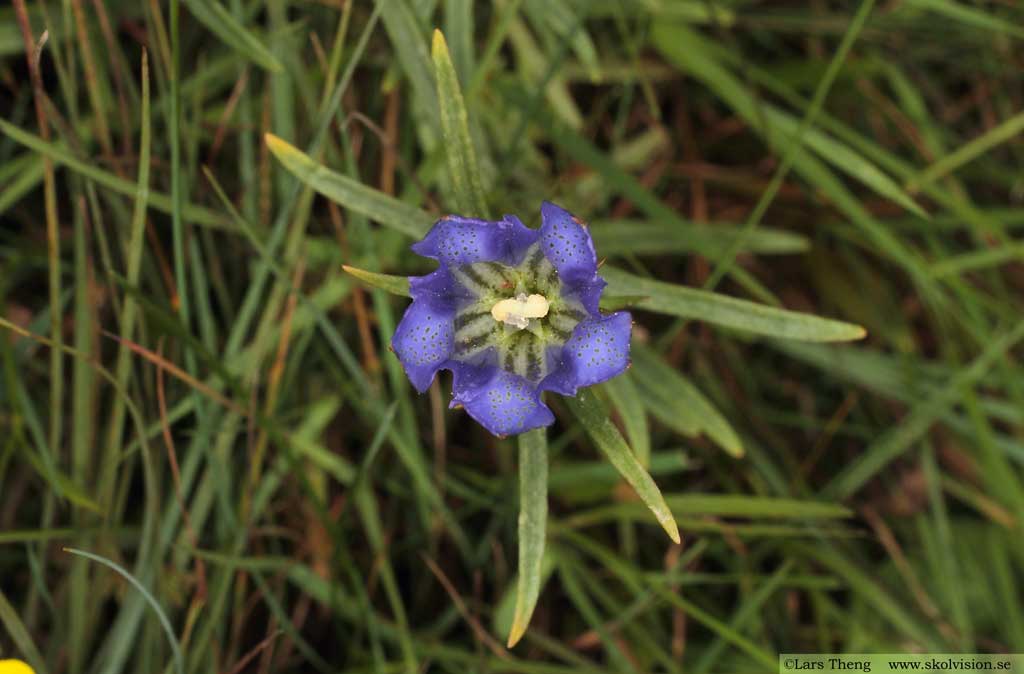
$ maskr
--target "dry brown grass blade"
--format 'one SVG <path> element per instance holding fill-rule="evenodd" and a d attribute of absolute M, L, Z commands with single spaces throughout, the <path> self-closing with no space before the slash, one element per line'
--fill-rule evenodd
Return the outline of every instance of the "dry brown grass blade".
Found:
<path fill-rule="evenodd" d="M 125 339 L 104 329 L 102 333 L 107 337 L 114 340 L 149 361 L 160 369 L 165 370 L 174 377 L 230 410 L 243 416 L 249 416 L 249 411 L 206 384 L 193 377 L 176 365 L 152 351 L 134 342 Z"/>
<path fill-rule="evenodd" d="M 510 659 L 509 652 L 482 626 L 477 618 L 471 614 L 464 601 L 443 571 L 432 559 L 424 554 L 420 555 L 431 572 L 435 576 L 452 600 L 460 614 L 472 630 L 479 641 L 501 659 Z"/>

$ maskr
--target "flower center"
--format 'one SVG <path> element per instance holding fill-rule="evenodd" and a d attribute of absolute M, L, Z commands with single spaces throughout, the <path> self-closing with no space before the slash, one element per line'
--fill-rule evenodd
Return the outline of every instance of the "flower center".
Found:
<path fill-rule="evenodd" d="M 453 323 L 455 348 L 452 356 L 455 361 L 473 364 L 493 363 L 503 370 L 519 375 L 536 384 L 557 364 L 549 361 L 553 352 L 570 338 L 576 325 L 587 317 L 587 312 L 575 295 L 564 288 L 554 267 L 536 243 L 525 252 L 519 264 L 509 265 L 487 261 L 451 267 L 455 282 L 469 292 L 456 311 Z"/>
<path fill-rule="evenodd" d="M 501 322 L 520 330 L 528 327 L 530 318 L 543 318 L 548 314 L 549 302 L 543 295 L 537 294 L 526 295 L 526 293 L 521 292 L 513 298 L 504 299 L 497 302 L 493 305 L 490 312 L 495 321 Z"/>

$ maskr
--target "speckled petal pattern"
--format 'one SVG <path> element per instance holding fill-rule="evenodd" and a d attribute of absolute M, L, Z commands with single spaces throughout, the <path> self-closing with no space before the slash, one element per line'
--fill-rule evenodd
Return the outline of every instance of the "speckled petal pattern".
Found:
<path fill-rule="evenodd" d="M 600 299 L 607 282 L 599 276 L 595 275 L 589 280 L 572 284 L 568 284 L 564 293 L 573 297 L 592 315 L 596 317 L 600 315 L 599 308 Z"/>
<path fill-rule="evenodd" d="M 540 231 L 526 227 L 516 215 L 505 215 L 502 223 L 507 240 L 507 247 L 505 263 L 513 266 L 520 264 L 526 251 L 540 238 Z"/>
<path fill-rule="evenodd" d="M 513 435 L 554 423 L 554 417 L 551 411 L 540 399 L 537 387 L 518 375 L 493 367 L 477 370 L 476 377 L 485 372 L 491 373 L 490 379 L 476 378 L 472 387 L 463 384 L 462 391 L 463 397 L 459 400 L 469 415 L 493 434 L 500 436 Z"/>
<path fill-rule="evenodd" d="M 569 212 L 554 204 L 544 201 L 541 208 L 542 222 L 540 233 L 541 246 L 544 253 L 555 267 L 563 282 L 570 285 L 587 282 L 594 278 L 597 271 L 597 260 L 592 238 L 583 223 Z"/>
<path fill-rule="evenodd" d="M 442 266 L 433 272 L 424 276 L 410 277 L 410 296 L 416 301 L 425 301 L 436 307 L 453 308 L 459 303 L 470 296 L 464 287 L 457 283 L 447 266 Z"/>
<path fill-rule="evenodd" d="M 454 308 L 439 306 L 426 301 L 416 300 L 407 310 L 397 327 L 392 339 L 392 348 L 402 363 L 411 382 L 418 391 L 423 392 L 428 388 L 438 369 L 445 367 L 452 353 L 454 344 L 453 323 Z"/>
<path fill-rule="evenodd" d="M 504 239 L 496 223 L 478 219 L 455 216 L 446 216 L 437 221 L 422 241 L 413 244 L 412 250 L 420 255 L 436 259 L 445 265 L 457 265 L 486 260 L 493 260 L 501 257 Z"/>
<path fill-rule="evenodd" d="M 576 394 L 578 388 L 600 383 L 621 373 L 629 365 L 629 348 L 632 322 L 629 312 L 618 312 L 610 315 L 580 323 L 575 329 L 572 336 L 564 345 L 559 366 L 541 383 L 540 388 L 571 396 Z"/>
<path fill-rule="evenodd" d="M 486 261 L 496 261 L 508 264 L 517 263 L 516 258 L 537 239 L 539 233 L 528 228 L 514 216 L 506 216 L 502 221 L 489 221 L 450 215 L 439 220 L 422 240 L 411 247 L 413 251 L 423 256 L 436 259 L 445 265 L 462 265 Z"/>

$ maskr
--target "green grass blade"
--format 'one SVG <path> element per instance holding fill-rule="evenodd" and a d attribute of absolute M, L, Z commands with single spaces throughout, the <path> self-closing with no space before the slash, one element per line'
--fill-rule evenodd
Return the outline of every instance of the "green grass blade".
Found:
<path fill-rule="evenodd" d="M 63 147 L 58 144 L 47 142 L 35 135 L 24 131 L 4 120 L 0 119 L 0 131 L 17 142 L 66 167 L 99 185 L 126 196 L 135 197 L 137 193 L 137 183 L 116 176 L 76 157 Z M 193 204 L 185 203 L 181 209 L 182 216 L 194 224 L 218 228 L 228 228 L 226 217 L 209 209 Z M 165 213 L 170 213 L 174 210 L 171 197 L 166 194 L 153 191 L 149 195 L 150 206 Z"/>
<path fill-rule="evenodd" d="M 899 631 L 900 636 L 914 639 L 924 648 L 939 651 L 938 641 L 926 624 L 916 616 L 908 612 L 891 588 L 885 587 L 875 578 L 846 556 L 841 548 L 827 545 L 801 545 L 797 549 L 809 558 L 818 562 L 845 580 L 851 591 L 856 593 L 860 600 L 869 605 L 877 617 L 886 621 Z"/>
<path fill-rule="evenodd" d="M 267 134 L 266 141 L 269 149 L 282 165 L 306 185 L 342 206 L 413 238 L 423 238 L 434 218 L 423 211 L 341 174 L 330 170 L 287 142 L 272 134 Z"/>
<path fill-rule="evenodd" d="M 595 444 L 633 488 L 674 542 L 678 544 L 681 541 L 676 523 L 659 489 L 649 474 L 640 463 L 615 426 L 610 420 L 593 393 L 588 390 L 581 390 L 575 398 L 568 397 L 564 400 Z"/>
<path fill-rule="evenodd" d="M 22 655 L 34 669 L 36 674 L 44 674 L 48 671 L 43 658 L 18 613 L 1 591 L 0 593 L 0 621 L 14 645 L 20 650 Z"/>
<path fill-rule="evenodd" d="M 1024 39 L 1024 30 L 1019 26 L 970 6 L 970 3 L 956 2 L 949 0 L 908 0 L 908 5 L 933 11 L 978 30 L 997 32 L 1012 36 L 1018 39 Z"/>
<path fill-rule="evenodd" d="M 762 103 L 749 88 L 718 61 L 704 38 L 686 26 L 662 22 L 655 25 L 652 37 L 655 45 L 670 61 L 691 73 L 706 84 L 731 106 L 755 129 L 761 132 L 767 142 L 777 148 L 792 148 L 792 143 L 802 141 L 823 159 L 884 197 L 890 199 L 919 216 L 926 217 L 925 213 L 896 182 L 872 163 L 848 146 L 811 127 L 802 128 L 798 120 L 776 108 Z M 800 149 L 790 149 L 795 163 Z"/>
<path fill-rule="evenodd" d="M 384 26 L 395 52 L 398 63 L 410 81 L 413 90 L 415 107 L 430 123 L 433 128 L 440 128 L 439 108 L 431 65 L 431 57 L 416 17 L 409 6 L 408 0 L 376 0 Z"/>
<path fill-rule="evenodd" d="M 244 57 L 271 72 L 278 72 L 283 69 L 281 64 L 271 51 L 254 35 L 236 20 L 234 16 L 216 0 L 183 0 L 196 19 L 225 43 L 240 53 Z"/>
<path fill-rule="evenodd" d="M 55 467 L 48 467 L 44 460 L 33 454 L 26 453 L 25 459 L 42 478 L 51 483 L 55 492 L 79 508 L 98 514 L 104 514 L 104 508 L 91 497 L 85 488 Z M 89 362 L 87 358 L 80 358 L 75 362 Z"/>
<path fill-rule="evenodd" d="M 524 9 L 531 22 L 538 31 L 550 30 L 561 40 L 570 43 L 581 64 L 588 74 L 590 80 L 596 82 L 600 80 L 600 65 L 597 49 L 586 29 L 582 24 L 582 17 L 577 17 L 572 4 L 563 0 L 527 0 Z M 587 11 L 587 4 L 576 2 L 576 8 L 583 16 Z"/>
<path fill-rule="evenodd" d="M 166 614 L 153 595 L 128 571 L 114 562 L 96 554 L 72 548 L 63 548 L 66 552 L 86 558 L 106 566 L 120 575 L 139 591 L 142 596 L 154 611 L 166 635 L 172 651 L 175 666 L 179 674 L 184 674 L 184 662 L 177 638 Z"/>
<path fill-rule="evenodd" d="M 475 47 L 474 36 L 474 27 L 475 21 L 473 0 L 445 0 L 444 31 L 451 46 L 452 60 L 461 82 L 469 82 L 474 72 L 474 51 Z"/>
<path fill-rule="evenodd" d="M 969 365 L 959 371 L 942 387 L 915 405 L 901 423 L 876 439 L 861 453 L 857 459 L 843 469 L 827 486 L 824 493 L 837 498 L 849 497 L 894 459 L 912 447 L 945 413 L 954 404 L 965 388 L 976 384 L 1008 350 L 1024 337 L 1024 321 L 999 338 L 992 340 L 982 353 Z"/>
<path fill-rule="evenodd" d="M 915 190 L 926 184 L 934 182 L 952 173 L 964 165 L 976 159 L 995 147 L 1016 138 L 1024 129 L 1024 112 L 1020 112 L 954 151 L 939 159 L 925 169 L 907 183 L 907 190 Z"/>
<path fill-rule="evenodd" d="M 484 192 L 476 159 L 476 154 L 470 134 L 467 113 L 457 74 L 453 65 L 447 44 L 441 31 L 435 29 L 432 44 L 432 55 L 437 81 L 437 92 L 440 111 L 441 130 L 452 186 L 455 208 L 462 216 L 488 218 L 488 213 Z"/>
<path fill-rule="evenodd" d="M 509 648 L 513 648 L 523 636 L 528 626 L 539 596 L 546 534 L 548 474 L 548 448 L 546 428 L 538 428 L 519 435 L 519 451 L 520 513 L 518 523 L 518 541 L 519 549 L 518 576 L 515 606 L 507 643 Z"/>
<path fill-rule="evenodd" d="M 23 159 L 28 161 L 17 162 L 26 165 L 20 170 L 13 172 L 11 176 L 3 180 L 3 186 L 0 190 L 0 214 L 4 214 L 16 203 L 35 188 L 44 178 L 44 162 L 36 157 L 26 155 Z M 7 165 L 13 165 L 15 161 L 9 161 Z"/>
<path fill-rule="evenodd" d="M 772 576 L 745 599 L 734 615 L 729 628 L 739 631 L 749 622 L 755 621 L 760 615 L 761 608 L 764 604 L 780 587 L 790 574 L 793 564 L 793 559 L 787 559 Z M 702 674 L 708 671 L 728 645 L 724 638 L 719 637 L 702 655 L 692 670 L 692 674 Z"/>
<path fill-rule="evenodd" d="M 644 296 L 636 307 L 689 319 L 699 320 L 751 333 L 778 338 L 820 342 L 847 341 L 860 339 L 865 336 L 864 328 L 852 324 L 802 313 L 775 308 L 710 292 L 643 278 L 615 268 L 603 267 L 602 274 L 609 283 L 607 291 L 610 295 Z"/>
<path fill-rule="evenodd" d="M 148 52 L 143 49 L 141 61 L 142 92 L 141 125 L 139 148 L 139 163 L 135 199 L 127 248 L 126 284 L 133 288 L 138 286 L 143 251 L 145 222 L 149 197 L 149 183 L 151 140 L 150 100 Z M 113 492 L 123 435 L 123 427 L 126 409 L 125 400 L 119 396 L 113 401 L 109 418 L 107 449 L 98 481 L 103 498 L 107 500 Z M 133 341 L 139 306 L 133 293 L 127 293 L 124 299 L 120 316 L 119 335 L 123 340 Z M 131 352 L 123 341 L 119 346 L 114 373 L 118 386 L 126 390 L 131 368 Z"/>

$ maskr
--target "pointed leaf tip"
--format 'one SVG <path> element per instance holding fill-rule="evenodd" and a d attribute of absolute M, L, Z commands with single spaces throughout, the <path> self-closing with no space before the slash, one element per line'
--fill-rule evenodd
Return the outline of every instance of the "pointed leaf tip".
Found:
<path fill-rule="evenodd" d="M 677 523 L 671 518 L 668 522 L 668 526 L 666 526 L 666 530 L 671 540 L 677 545 L 681 544 L 681 536 L 678 530 Z"/>
<path fill-rule="evenodd" d="M 526 624 L 522 623 L 517 620 L 513 625 L 510 632 L 506 646 L 509 649 L 513 648 L 521 639 L 524 636 L 526 628 Z"/>
<path fill-rule="evenodd" d="M 367 285 L 381 289 L 393 294 L 406 297 L 410 297 L 410 285 L 408 277 L 383 274 L 369 271 L 347 265 L 342 265 L 342 269 L 347 273 Z"/>
<path fill-rule="evenodd" d="M 580 391 L 576 397 L 567 397 L 563 400 L 579 421 L 596 446 L 606 457 L 649 509 L 674 543 L 679 544 L 681 540 L 677 525 L 671 511 L 658 487 L 647 471 L 639 462 L 617 428 L 610 420 L 592 393 L 585 389 Z"/>
<path fill-rule="evenodd" d="M 519 545 L 518 564 L 518 576 L 514 614 L 507 643 L 511 649 L 524 635 L 536 606 L 544 576 L 542 567 L 546 538 L 548 470 L 548 450 L 546 429 L 540 428 L 519 435 L 520 513 L 518 524 Z"/>

